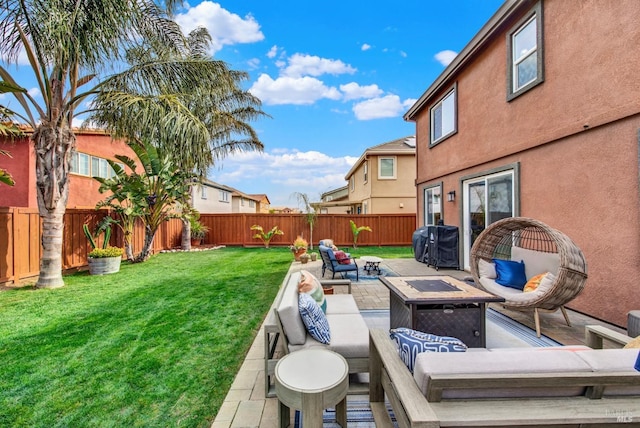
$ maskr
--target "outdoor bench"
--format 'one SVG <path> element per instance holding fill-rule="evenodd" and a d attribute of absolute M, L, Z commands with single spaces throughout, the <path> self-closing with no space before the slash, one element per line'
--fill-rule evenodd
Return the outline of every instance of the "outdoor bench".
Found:
<path fill-rule="evenodd" d="M 594 426 L 603 427 L 640 422 L 640 374 L 632 368 L 638 351 L 625 349 L 593 350 L 583 347 L 567 347 L 567 349 L 526 348 L 521 350 L 498 350 L 470 351 L 463 353 L 429 353 L 419 354 L 413 376 L 402 361 L 386 330 L 370 330 L 370 401 L 377 427 L 393 427 L 385 402 L 385 395 L 392 408 L 399 427 L 432 427 L 547 426 Z M 507 356 L 512 356 L 511 368 L 503 371 L 481 371 L 479 361 L 483 359 L 490 364 L 492 358 L 501 357 L 498 367 Z M 544 370 L 545 360 L 555 366 L 556 371 Z M 575 369 L 567 370 L 567 365 L 576 365 Z M 453 368 L 449 373 L 443 367 Z M 538 370 L 530 370 L 533 364 Z"/>
<path fill-rule="evenodd" d="M 291 272 L 285 277 L 271 309 L 264 323 L 265 381 L 265 393 L 268 398 L 275 395 L 274 377 L 276 364 L 283 355 L 302 349 L 315 346 L 322 346 L 340 354 L 346 359 L 349 366 L 349 373 L 367 373 L 369 369 L 369 330 L 363 318 L 351 293 L 351 281 L 347 279 L 331 280 L 320 280 L 321 285 L 334 287 L 347 286 L 347 293 L 334 294 L 325 296 L 327 304 L 326 315 L 331 331 L 331 340 L 329 345 L 322 344 L 311 337 L 305 329 L 298 307 L 298 283 L 300 279 L 300 272 Z M 366 390 L 361 390 L 357 388 L 350 388 L 350 393 L 366 393 Z"/>

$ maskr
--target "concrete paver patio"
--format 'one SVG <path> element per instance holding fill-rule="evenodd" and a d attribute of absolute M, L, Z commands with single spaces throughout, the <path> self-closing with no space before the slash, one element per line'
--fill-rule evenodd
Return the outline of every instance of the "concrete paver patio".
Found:
<path fill-rule="evenodd" d="M 278 405 L 277 398 L 266 398 L 264 388 L 264 333 L 261 327 L 213 423 L 210 428 L 246 428 L 250 427 L 263 428 L 278 427 Z M 569 310 L 572 327 L 567 326 L 561 313 L 546 313 L 541 316 L 542 333 L 565 345 L 584 344 L 584 326 L 590 324 L 602 324 L 624 334 L 625 330 L 612 326 L 579 313 Z M 352 293 L 360 310 L 389 309 L 389 290 L 379 281 L 353 281 L 352 286 Z M 459 278 L 469 277 L 469 272 L 454 270 L 436 270 L 413 259 L 389 259 L 380 264 L 402 276 L 415 275 L 449 275 Z M 507 310 L 496 304 L 490 304 L 491 307 L 534 329 L 532 313 Z M 321 270 L 322 261 L 318 260 L 304 265 L 298 262 L 291 263 L 290 272 L 305 269 L 322 279 Z"/>

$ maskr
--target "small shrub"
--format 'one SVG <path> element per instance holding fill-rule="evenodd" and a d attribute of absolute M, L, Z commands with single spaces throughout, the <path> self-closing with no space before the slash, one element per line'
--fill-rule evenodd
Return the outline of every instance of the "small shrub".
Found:
<path fill-rule="evenodd" d="M 113 247 L 109 246 L 106 248 L 96 248 L 89 253 L 87 257 L 94 258 L 99 258 L 118 257 L 123 255 L 123 249 L 118 247 Z"/>

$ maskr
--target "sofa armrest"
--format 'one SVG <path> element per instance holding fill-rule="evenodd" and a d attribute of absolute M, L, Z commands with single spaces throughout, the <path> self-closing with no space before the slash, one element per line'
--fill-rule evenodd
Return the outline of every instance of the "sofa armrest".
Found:
<path fill-rule="evenodd" d="M 384 404 L 386 395 L 398 420 L 408 421 L 413 426 L 427 427 L 432 426 L 439 426 L 437 417 L 415 382 L 410 372 L 400 358 L 394 344 L 391 340 L 387 331 L 380 329 L 370 329 L 370 354 L 369 363 L 370 389 L 369 394 L 372 407 L 381 408 Z M 374 414 L 377 423 L 380 416 Z"/>
<path fill-rule="evenodd" d="M 351 280 L 349 279 L 335 279 L 331 280 L 320 280 L 321 285 L 324 287 L 347 286 L 348 288 L 348 294 L 352 294 Z"/>
<path fill-rule="evenodd" d="M 613 343 L 615 347 L 619 348 L 623 347 L 632 340 L 632 338 L 624 334 L 615 331 L 603 326 L 597 325 L 585 325 L 585 339 L 587 346 L 593 349 L 603 349 L 605 340 Z"/>

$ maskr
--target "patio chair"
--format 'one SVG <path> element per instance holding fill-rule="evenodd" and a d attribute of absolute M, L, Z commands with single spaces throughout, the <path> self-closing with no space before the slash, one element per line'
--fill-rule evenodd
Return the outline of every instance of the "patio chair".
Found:
<path fill-rule="evenodd" d="M 322 271 L 322 276 L 324 277 L 325 272 L 328 268 L 332 273 L 332 279 L 334 279 L 337 272 L 344 278 L 344 272 L 356 271 L 356 281 L 359 280 L 358 266 L 354 258 L 349 257 L 338 259 L 332 249 L 321 244 L 319 247 L 320 254 L 323 262 Z M 348 260 L 348 264 L 343 263 Z"/>
<path fill-rule="evenodd" d="M 540 337 L 539 311 L 552 311 L 561 310 L 568 325 L 571 324 L 564 306 L 578 295 L 584 288 L 587 277 L 587 266 L 583 253 L 569 237 L 541 222 L 530 218 L 515 217 L 500 220 L 487 227 L 478 237 L 472 247 L 470 257 L 470 268 L 476 284 L 481 288 L 505 298 L 504 306 L 511 309 L 522 310 L 533 310 L 537 335 Z M 556 279 L 547 281 L 543 287 L 541 281 L 539 290 L 531 292 L 524 292 L 500 285 L 486 276 L 482 271 L 486 263 L 492 264 L 493 259 L 523 261 L 527 280 L 535 275 L 550 271 Z M 484 266 L 479 268 L 481 261 L 485 262 Z"/>

